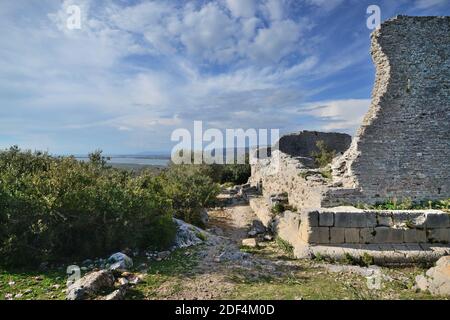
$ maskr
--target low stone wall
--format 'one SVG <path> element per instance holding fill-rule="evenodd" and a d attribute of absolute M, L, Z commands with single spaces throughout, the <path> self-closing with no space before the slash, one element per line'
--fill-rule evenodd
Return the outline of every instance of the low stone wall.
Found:
<path fill-rule="evenodd" d="M 262 222 L 265 227 L 270 229 L 275 215 L 271 212 L 270 207 L 266 201 L 265 202 L 263 198 L 258 197 L 254 198 L 250 198 L 249 200 L 249 204 L 251 208 L 254 212 L 259 220 Z"/>
<path fill-rule="evenodd" d="M 300 215 L 301 223 L 299 230 L 302 241 L 311 244 L 382 244 L 387 243 L 391 244 L 412 243 L 448 243 L 450 239 L 450 214 L 437 210 L 397 210 L 393 211 L 381 210 L 361 210 L 350 207 L 337 207 L 310 211 Z"/>
<path fill-rule="evenodd" d="M 272 213 L 269 205 L 264 198 L 252 198 L 249 202 L 251 207 L 257 216 L 265 226 L 271 229 L 279 236 L 293 245 L 300 244 L 366 244 L 437 243 L 450 243 L 450 214 L 437 210 L 363 210 L 352 207 L 323 208 L 318 210 L 311 210 L 300 213 L 289 211 L 278 214 Z"/>
<path fill-rule="evenodd" d="M 253 164 L 251 170 L 252 170 L 250 180 L 251 185 L 260 187 L 263 195 L 268 198 L 272 195 L 276 194 L 287 193 L 290 205 L 298 209 L 320 207 L 325 194 L 330 188 L 330 181 L 321 175 L 318 169 L 312 169 L 305 165 L 305 158 L 293 158 L 282 152 L 276 150 L 276 154 L 270 158 L 258 161 Z"/>
<path fill-rule="evenodd" d="M 277 236 L 291 244 L 294 249 L 294 255 L 298 258 L 308 258 L 319 256 L 337 260 L 343 260 L 349 255 L 355 258 L 359 258 L 366 254 L 371 256 L 376 264 L 382 265 L 397 264 L 407 264 L 421 262 L 432 263 L 444 255 L 450 254 L 450 214 L 437 210 L 362 210 L 352 207 L 322 208 L 318 210 L 306 210 L 302 212 L 285 211 L 279 214 L 272 213 L 268 201 L 263 197 L 255 197 L 250 199 L 250 205 L 260 221 Z"/>

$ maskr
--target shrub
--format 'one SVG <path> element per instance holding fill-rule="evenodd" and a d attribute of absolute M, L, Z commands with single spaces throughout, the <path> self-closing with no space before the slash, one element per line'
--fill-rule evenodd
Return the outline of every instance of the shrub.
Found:
<path fill-rule="evenodd" d="M 272 206 L 271 211 L 272 213 L 277 214 L 283 213 L 286 209 L 284 205 L 281 203 L 276 203 Z"/>
<path fill-rule="evenodd" d="M 330 164 L 335 156 L 335 150 L 332 150 L 328 149 L 328 148 L 323 140 L 316 141 L 316 145 L 318 149 L 319 150 L 311 153 L 312 156 L 315 160 L 315 164 L 320 168 L 326 167 L 329 163 Z"/>
<path fill-rule="evenodd" d="M 153 176 L 144 174 L 134 179 L 130 173 L 108 167 L 100 152 L 92 154 L 89 162 L 80 162 L 72 157 L 52 157 L 46 153 L 36 152 L 24 152 L 13 146 L 9 151 L 0 152 L 0 249 L 1 263 L 9 265 L 35 264 L 44 261 L 100 256 L 125 248 L 158 248 L 168 246 L 172 241 L 176 230 L 172 220 L 172 202 L 161 192 L 162 186 L 158 179 Z"/>
<path fill-rule="evenodd" d="M 245 155 L 244 163 L 240 164 L 236 163 L 228 164 L 216 164 L 218 163 L 208 164 L 204 163 L 200 164 L 193 164 L 191 166 L 200 167 L 200 170 L 203 175 L 206 175 L 211 178 L 214 182 L 222 184 L 227 183 L 232 183 L 233 185 L 242 184 L 247 182 L 251 175 L 251 167 L 249 163 L 249 156 L 247 152 Z M 192 164 L 194 159 L 194 154 L 195 153 L 191 152 L 191 158 Z M 189 164 L 185 164 L 181 166 L 189 167 Z M 180 151 L 181 153 L 190 151 Z"/>
<path fill-rule="evenodd" d="M 204 166 L 198 165 L 172 165 L 158 177 L 158 181 L 161 183 L 162 189 L 166 198 L 170 199 L 173 207 L 175 216 L 185 221 L 199 226 L 203 226 L 201 219 L 201 211 L 204 207 L 208 207 L 214 205 L 216 201 L 216 197 L 220 191 L 220 186 L 211 179 L 205 172 Z"/>

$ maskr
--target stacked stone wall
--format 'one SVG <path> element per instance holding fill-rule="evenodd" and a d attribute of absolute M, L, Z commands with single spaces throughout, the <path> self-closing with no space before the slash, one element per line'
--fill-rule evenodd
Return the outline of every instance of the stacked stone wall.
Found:
<path fill-rule="evenodd" d="M 450 198 L 450 17 L 415 17 L 399 16 L 384 23 L 372 35 L 372 55 L 376 68 L 376 78 L 372 96 L 371 106 L 349 150 L 333 164 L 334 181 L 341 184 L 343 188 L 359 190 L 363 202 L 381 202 L 395 198 L 417 200 Z M 337 197 L 335 193 L 330 192 L 328 202 L 335 205 Z M 349 202 L 344 197 L 341 202 Z"/>

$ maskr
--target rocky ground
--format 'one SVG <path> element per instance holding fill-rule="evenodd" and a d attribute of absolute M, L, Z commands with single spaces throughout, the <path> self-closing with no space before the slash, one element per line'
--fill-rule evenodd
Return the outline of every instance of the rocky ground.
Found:
<path fill-rule="evenodd" d="M 416 276 L 424 273 L 427 268 L 415 267 L 393 269 L 330 263 L 318 260 L 293 260 L 290 246 L 279 239 L 271 240 L 269 235 L 254 221 L 255 217 L 245 201 L 229 201 L 225 207 L 209 210 L 209 219 L 207 231 L 202 234 L 203 244 L 179 249 L 159 255 L 134 257 L 134 267 L 128 272 L 114 271 L 116 287 L 104 293 L 102 297 L 132 299 L 401 299 L 431 299 L 442 298 L 414 288 Z M 13 272 L 0 270 L 0 299 L 66 299 L 65 271 Z M 242 247 L 242 240 L 250 237 L 249 235 L 258 240 L 258 247 Z M 111 282 L 110 274 L 104 274 L 105 278 L 100 281 Z"/>

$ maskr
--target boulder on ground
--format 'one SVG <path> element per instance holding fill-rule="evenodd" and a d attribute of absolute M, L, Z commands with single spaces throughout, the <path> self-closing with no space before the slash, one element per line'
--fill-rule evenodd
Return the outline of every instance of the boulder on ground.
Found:
<path fill-rule="evenodd" d="M 174 243 L 173 249 L 190 247 L 191 246 L 199 244 L 203 242 L 207 235 L 205 231 L 181 220 L 173 218 L 177 227 L 177 231 Z"/>
<path fill-rule="evenodd" d="M 124 288 L 120 288 L 116 290 L 104 297 L 103 296 L 103 300 L 120 300 L 124 299 L 126 293 L 126 289 Z"/>
<path fill-rule="evenodd" d="M 436 262 L 436 266 L 429 269 L 424 275 L 420 275 L 416 277 L 416 283 L 415 288 L 424 291 L 429 291 L 432 295 L 450 296 L 450 256 L 443 256 Z"/>
<path fill-rule="evenodd" d="M 243 239 L 242 241 L 242 245 L 246 247 L 257 247 L 258 245 L 257 240 L 254 238 L 246 238 L 248 239 Z"/>
<path fill-rule="evenodd" d="M 108 261 L 111 265 L 109 269 L 112 270 L 128 270 L 133 267 L 133 260 L 125 254 L 120 252 L 114 254 L 109 257 Z"/>
<path fill-rule="evenodd" d="M 108 289 L 113 288 L 114 284 L 114 277 L 111 271 L 105 270 L 101 270 L 99 271 L 91 272 L 68 286 L 67 293 L 67 300 L 81 300 L 89 298 L 91 296 L 96 295 L 100 291 L 104 289 Z"/>

